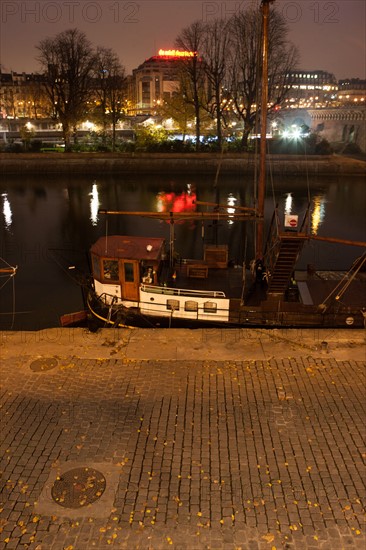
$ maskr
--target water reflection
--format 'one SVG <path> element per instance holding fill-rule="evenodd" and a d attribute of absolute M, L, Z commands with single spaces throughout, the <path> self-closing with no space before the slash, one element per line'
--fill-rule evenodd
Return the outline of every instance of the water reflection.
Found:
<path fill-rule="evenodd" d="M 324 220 L 325 214 L 325 205 L 326 201 L 324 195 L 316 195 L 313 199 L 313 204 L 314 204 L 311 216 L 311 233 L 317 236 L 319 228 L 322 224 Z"/>
<path fill-rule="evenodd" d="M 228 206 L 227 211 L 229 215 L 231 215 L 235 214 L 236 208 L 235 210 L 236 201 L 237 203 L 237 198 L 232 195 L 232 193 L 231 192 L 228 196 L 227 201 Z M 229 219 L 228 222 L 229 225 L 231 225 L 235 222 L 233 220 Z"/>
<path fill-rule="evenodd" d="M 96 226 L 98 222 L 98 214 L 100 203 L 99 198 L 98 187 L 96 183 L 97 182 L 94 182 L 92 188 L 92 192 L 88 194 L 91 197 L 90 202 L 90 219 L 92 223 L 93 226 Z"/>
<path fill-rule="evenodd" d="M 5 224 L 5 228 L 9 231 L 11 227 L 12 223 L 12 212 L 10 203 L 8 199 L 7 193 L 3 193 L 2 195 L 3 199 L 3 212 Z"/>
<path fill-rule="evenodd" d="M 188 212 L 196 210 L 196 193 L 189 183 L 187 186 L 187 191 L 183 191 L 182 193 L 168 192 L 160 191 L 156 197 L 156 208 L 157 212 Z"/>
<path fill-rule="evenodd" d="M 101 176 L 95 181 L 88 176 L 77 178 L 72 176 L 38 177 L 16 176 L 0 183 L 1 208 L 0 237 L 2 255 L 8 262 L 21 265 L 17 279 L 17 299 L 22 311 L 33 312 L 16 317 L 16 329 L 36 330 L 52 326 L 59 326 L 59 315 L 79 310 L 84 307 L 79 286 L 72 280 L 67 267 L 74 264 L 82 273 L 89 273 L 86 254 L 92 243 L 105 233 L 105 218 L 97 215 L 100 207 L 109 210 L 158 211 L 196 211 L 195 201 L 211 205 L 220 203 L 231 216 L 238 205 L 251 205 L 253 201 L 251 182 L 243 182 L 241 175 L 226 177 L 214 188 L 211 177 L 169 176 L 144 177 L 126 176 Z M 322 179 L 311 186 L 311 215 L 309 231 L 314 235 L 338 236 L 350 240 L 365 240 L 364 207 L 366 200 L 366 189 L 363 178 Z M 175 226 L 176 251 L 183 257 L 198 260 L 203 258 L 205 244 L 229 244 L 229 258 L 239 265 L 245 257 L 249 262 L 254 253 L 254 222 L 228 222 L 207 220 L 203 223 L 191 219 Z M 312 240 L 303 250 L 296 269 L 303 270 L 311 263 L 319 270 L 348 269 L 361 251 L 355 247 L 339 246 Z M 308 207 L 308 183 L 306 178 L 280 180 L 275 189 L 279 212 L 303 215 Z M 110 216 L 109 229 L 111 234 L 147 236 L 169 238 L 169 226 L 153 219 L 128 216 Z M 273 200 L 268 196 L 266 207 L 265 232 L 269 226 L 273 212 Z M 56 261 L 49 261 L 48 250 L 60 250 Z M 1 297 L 0 311 L 10 311 L 11 305 Z M 4 316 L 0 316 L 0 324 L 6 325 Z M 203 207 L 202 211 L 212 211 L 213 207 Z"/>
<path fill-rule="evenodd" d="M 291 192 L 286 195 L 285 204 L 285 215 L 291 215 L 291 214 L 293 199 Z"/>

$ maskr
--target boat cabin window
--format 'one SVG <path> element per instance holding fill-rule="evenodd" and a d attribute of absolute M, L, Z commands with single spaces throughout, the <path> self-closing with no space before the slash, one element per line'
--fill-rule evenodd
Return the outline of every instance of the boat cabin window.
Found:
<path fill-rule="evenodd" d="M 217 303 L 208 301 L 204 303 L 204 312 L 207 313 L 216 313 L 217 311 Z"/>
<path fill-rule="evenodd" d="M 100 279 L 101 277 L 100 264 L 100 260 L 99 256 L 93 255 L 92 256 L 92 264 L 93 274 L 96 279 Z"/>
<path fill-rule="evenodd" d="M 144 272 L 142 278 L 142 282 L 145 284 L 152 284 L 154 279 L 154 276 L 153 267 L 147 267 Z"/>
<path fill-rule="evenodd" d="M 119 279 L 118 262 L 118 260 L 114 260 L 104 259 L 103 262 L 103 274 L 104 278 L 109 280 L 112 281 L 118 281 Z"/>
<path fill-rule="evenodd" d="M 130 262 L 124 262 L 124 278 L 125 282 L 134 282 L 134 264 Z"/>
<path fill-rule="evenodd" d="M 186 301 L 185 304 L 185 311 L 188 311 L 193 312 L 198 311 L 198 302 L 194 301 Z"/>
<path fill-rule="evenodd" d="M 166 303 L 166 306 L 167 310 L 171 310 L 175 311 L 179 310 L 180 306 L 179 308 L 180 305 L 178 300 L 170 299 L 168 299 Z"/>

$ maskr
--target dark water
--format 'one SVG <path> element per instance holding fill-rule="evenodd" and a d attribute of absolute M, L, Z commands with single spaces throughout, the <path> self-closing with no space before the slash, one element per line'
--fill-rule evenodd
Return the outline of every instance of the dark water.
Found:
<path fill-rule="evenodd" d="M 10 279 L 2 276 L 0 280 L 0 329 L 34 330 L 59 325 L 61 315 L 83 309 L 81 290 L 73 278 L 78 271 L 88 271 L 87 252 L 91 244 L 106 231 L 105 217 L 98 216 L 98 208 L 139 211 L 186 210 L 198 207 L 192 204 L 193 199 L 229 205 L 253 205 L 253 184 L 248 177 L 221 177 L 216 188 L 211 177 L 168 176 L 134 177 L 121 175 L 96 179 L 60 177 L 3 177 L 0 184 L 1 224 L 1 258 L 10 264 L 19 266 L 16 277 Z M 308 180 L 304 178 L 277 179 L 269 187 L 266 202 L 266 227 L 271 217 L 274 203 L 278 203 L 281 217 L 286 213 L 298 214 L 301 220 L 305 213 L 309 195 L 311 199 L 311 233 L 354 240 L 366 241 L 365 215 L 366 187 L 362 178 L 326 178 Z M 229 243 L 230 257 L 236 262 L 253 258 L 253 222 L 205 222 L 205 242 Z M 311 263 L 321 270 L 346 270 L 361 253 L 360 248 L 311 241 L 306 247 L 298 266 L 301 270 Z M 166 222 L 139 217 L 109 217 L 108 233 L 160 236 L 169 237 L 169 227 Z M 201 222 L 187 221 L 175 225 L 176 249 L 183 257 L 202 258 L 203 243 Z"/>

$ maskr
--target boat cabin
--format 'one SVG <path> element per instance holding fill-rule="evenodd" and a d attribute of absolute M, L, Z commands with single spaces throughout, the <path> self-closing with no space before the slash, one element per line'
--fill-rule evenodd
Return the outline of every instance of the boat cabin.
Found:
<path fill-rule="evenodd" d="M 99 296 L 105 295 L 104 299 L 106 303 L 127 301 L 138 302 L 139 298 L 139 288 L 141 283 L 148 285 L 157 285 L 165 250 L 165 240 L 161 238 L 153 238 L 130 236 L 106 236 L 99 238 L 90 249 L 95 290 Z"/>

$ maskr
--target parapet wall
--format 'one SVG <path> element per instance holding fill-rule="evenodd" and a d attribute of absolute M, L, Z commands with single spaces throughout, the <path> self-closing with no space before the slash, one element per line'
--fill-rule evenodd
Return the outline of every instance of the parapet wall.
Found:
<path fill-rule="evenodd" d="M 366 109 L 363 107 L 353 107 L 315 109 L 307 111 L 311 115 L 312 122 L 311 127 L 314 132 L 331 143 L 338 143 L 342 144 L 344 148 L 350 144 L 354 144 L 359 147 L 362 152 L 366 153 Z"/>

